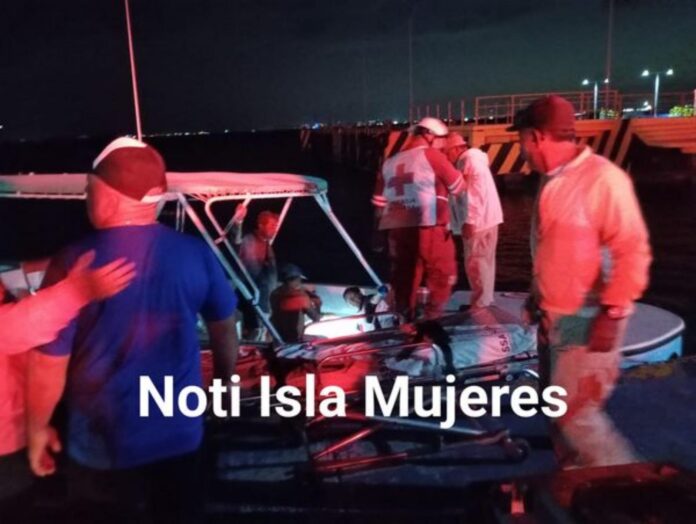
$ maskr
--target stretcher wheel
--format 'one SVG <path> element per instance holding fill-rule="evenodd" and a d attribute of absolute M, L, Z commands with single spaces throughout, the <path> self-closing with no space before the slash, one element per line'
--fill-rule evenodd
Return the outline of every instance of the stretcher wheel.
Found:
<path fill-rule="evenodd" d="M 531 448 L 529 444 L 525 439 L 519 438 L 514 438 L 506 437 L 501 443 L 506 456 L 508 458 L 514 462 L 521 462 L 527 458 L 531 452 Z"/>

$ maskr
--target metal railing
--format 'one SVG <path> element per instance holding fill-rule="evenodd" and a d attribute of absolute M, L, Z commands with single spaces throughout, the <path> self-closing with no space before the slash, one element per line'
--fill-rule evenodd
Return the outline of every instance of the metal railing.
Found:
<path fill-rule="evenodd" d="M 624 116 L 652 116 L 652 107 L 653 93 L 637 93 L 621 94 L 617 89 L 599 89 L 595 110 L 594 94 L 592 90 L 548 93 L 532 93 L 484 96 L 475 97 L 471 105 L 465 98 L 415 105 L 409 109 L 409 120 L 413 122 L 428 116 L 440 118 L 451 124 L 477 123 L 482 124 L 488 123 L 511 124 L 517 110 L 525 107 L 534 100 L 545 95 L 556 94 L 565 98 L 573 104 L 578 119 L 612 119 Z M 658 115 L 667 115 L 673 108 L 696 107 L 696 95 L 691 92 L 666 92 L 660 94 L 658 111 Z M 467 113 L 468 108 L 472 113 Z"/>
<path fill-rule="evenodd" d="M 528 93 L 508 95 L 476 97 L 474 104 L 474 121 L 478 123 L 485 123 L 490 122 L 511 124 L 516 112 L 525 107 L 535 100 L 550 93 Z M 599 93 L 596 115 L 594 108 L 593 91 L 584 91 L 562 92 L 552 93 L 563 97 L 573 104 L 577 118 L 582 119 L 598 118 L 601 110 L 617 110 L 619 103 L 619 96 L 617 90 L 605 90 Z"/>
<path fill-rule="evenodd" d="M 637 93 L 625 94 L 620 96 L 620 107 L 622 112 L 626 115 L 639 116 L 653 116 L 654 108 L 653 109 L 654 94 L 652 91 L 647 93 Z M 679 107 L 694 106 L 694 97 L 693 93 L 687 92 L 664 92 L 659 95 L 657 114 L 662 115 L 668 114 L 672 108 Z"/>
<path fill-rule="evenodd" d="M 466 99 L 462 99 L 418 105 L 411 107 L 409 113 L 409 121 L 413 122 L 419 120 L 424 117 L 434 117 L 439 118 L 449 123 L 457 123 L 462 124 L 467 121 L 466 108 L 467 110 Z"/>

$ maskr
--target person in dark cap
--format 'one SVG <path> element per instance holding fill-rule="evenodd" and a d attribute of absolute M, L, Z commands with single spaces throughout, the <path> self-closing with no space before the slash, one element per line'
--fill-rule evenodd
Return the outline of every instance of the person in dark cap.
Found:
<path fill-rule="evenodd" d="M 618 379 L 623 336 L 633 305 L 647 286 L 651 254 L 647 231 L 631 181 L 627 174 L 607 159 L 594 153 L 588 146 L 579 146 L 575 140 L 575 116 L 572 104 L 560 96 L 545 96 L 517 113 L 509 131 L 518 131 L 522 152 L 532 168 L 542 175 L 532 221 L 531 242 L 533 261 L 533 283 L 524 313 L 529 320 L 540 318 L 539 333 L 540 368 L 543 386 L 554 385 L 563 387 L 567 392 L 568 412 L 553 423 L 552 435 L 560 464 L 564 467 L 604 466 L 635 461 L 636 457 L 629 443 L 617 430 L 603 409 Z"/>
<path fill-rule="evenodd" d="M 56 340 L 32 352 L 29 358 L 28 401 L 28 436 L 30 465 L 37 476 L 51 475 L 56 468 L 52 454 L 64 447 L 69 460 L 66 470 L 76 509 L 84 513 L 82 521 L 136 522 L 142 502 L 157 522 L 195 522 L 201 509 L 198 468 L 203 429 L 203 417 L 188 417 L 175 408 L 171 417 L 151 405 L 149 417 L 140 416 L 140 377 L 147 377 L 159 387 L 164 387 L 165 377 L 172 377 L 174 399 L 187 386 L 201 386 L 200 355 L 196 327 L 198 313 L 203 317 L 209 332 L 215 376 L 229 382 L 238 351 L 235 324 L 236 297 L 215 257 L 203 241 L 179 233 L 156 222 L 157 207 L 167 188 L 164 162 L 156 149 L 132 138 L 119 138 L 108 145 L 95 161 L 87 182 L 87 211 L 96 231 L 62 251 L 51 263 L 44 280 L 47 286 L 62 278 L 85 252 L 94 250 L 97 265 L 122 256 L 135 263 L 137 275 L 129 287 L 120 294 L 83 308 L 76 320 L 67 325 Z M 62 395 L 67 410 L 67 427 L 60 439 L 49 423 L 55 407 Z"/>
<path fill-rule="evenodd" d="M 300 268 L 294 264 L 287 263 L 280 268 L 279 275 L 282 284 L 271 293 L 271 320 L 284 342 L 293 343 L 302 341 L 304 335 L 305 315 L 313 321 L 318 321 L 321 317 L 321 298 L 303 284 L 306 278 Z"/>

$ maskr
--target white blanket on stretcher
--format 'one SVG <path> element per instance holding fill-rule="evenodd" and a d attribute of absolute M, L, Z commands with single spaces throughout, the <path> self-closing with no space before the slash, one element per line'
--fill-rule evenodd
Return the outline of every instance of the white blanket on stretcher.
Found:
<path fill-rule="evenodd" d="M 397 333 L 392 337 L 381 338 L 365 337 L 364 341 L 357 337 L 351 337 L 350 341 L 345 343 L 314 343 L 296 344 L 283 347 L 278 353 L 278 357 L 328 363 L 328 359 L 338 363 L 343 359 L 362 360 L 382 359 L 381 365 L 390 370 L 413 377 L 438 377 L 444 374 L 446 366 L 445 352 L 437 344 L 424 342 L 417 344 L 406 345 L 404 338 Z M 536 332 L 534 328 L 528 328 L 516 323 L 509 324 L 477 325 L 461 325 L 449 326 L 445 328 L 449 335 L 454 369 L 458 371 L 475 366 L 497 362 L 502 362 L 515 356 L 536 351 Z M 360 354 L 371 350 L 380 350 L 366 354 Z"/>

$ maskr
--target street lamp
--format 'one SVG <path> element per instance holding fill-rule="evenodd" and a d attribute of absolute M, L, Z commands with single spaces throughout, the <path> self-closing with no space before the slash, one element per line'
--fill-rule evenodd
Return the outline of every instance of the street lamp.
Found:
<path fill-rule="evenodd" d="M 593 83 L 593 118 L 597 119 L 598 103 L 598 82 L 595 80 L 591 81 L 586 78 L 582 82 L 582 86 L 587 86 Z M 609 83 L 609 78 L 605 78 L 602 83 L 608 85 Z"/>
<path fill-rule="evenodd" d="M 653 115 L 655 117 L 659 116 L 658 115 L 658 102 L 660 82 L 660 75 L 663 74 L 666 76 L 674 76 L 674 69 L 670 68 L 664 72 L 660 71 L 653 74 L 655 75 L 654 86 Z M 645 77 L 649 77 L 652 75 L 648 69 L 645 69 L 640 76 Z"/>

